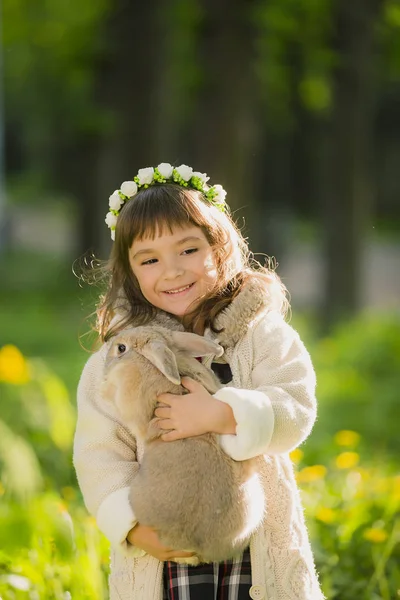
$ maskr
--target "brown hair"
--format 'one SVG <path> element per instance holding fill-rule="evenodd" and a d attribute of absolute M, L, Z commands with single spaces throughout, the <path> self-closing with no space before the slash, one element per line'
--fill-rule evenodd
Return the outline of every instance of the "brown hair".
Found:
<path fill-rule="evenodd" d="M 124 205 L 119 214 L 115 240 L 109 260 L 101 270 L 107 281 L 107 290 L 98 303 L 96 329 L 102 341 L 106 341 L 130 323 L 145 324 L 149 322 L 158 310 L 145 299 L 129 263 L 129 250 L 135 239 L 153 238 L 167 231 L 172 233 L 174 227 L 199 226 L 213 250 L 218 274 L 214 287 L 201 300 L 194 310 L 184 317 L 183 322 L 187 330 L 193 330 L 197 324 L 214 329 L 215 318 L 233 299 L 249 279 L 256 278 L 262 281 L 267 289 L 274 284 L 270 289 L 281 295 L 281 312 L 285 314 L 289 306 L 286 296 L 286 289 L 272 268 L 263 267 L 253 259 L 245 240 L 229 214 L 222 212 L 208 202 L 200 192 L 173 184 L 159 184 L 140 190 L 135 197 Z M 125 316 L 114 325 L 110 322 L 121 307 Z"/>

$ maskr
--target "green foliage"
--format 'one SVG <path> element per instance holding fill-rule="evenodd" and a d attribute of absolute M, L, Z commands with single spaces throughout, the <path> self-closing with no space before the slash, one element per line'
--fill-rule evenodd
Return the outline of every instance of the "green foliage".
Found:
<path fill-rule="evenodd" d="M 399 517 L 400 503 L 400 475 L 395 476 L 392 465 L 370 460 L 370 456 L 362 457 L 354 450 L 359 438 L 354 432 L 344 431 L 330 439 L 330 448 L 319 457 L 321 465 L 303 466 L 308 460 L 307 451 L 303 458 L 301 451 L 294 451 L 294 458 L 299 454 L 302 458 L 297 476 L 306 510 L 306 517 L 310 528 L 317 566 L 326 596 L 333 600 L 373 599 L 392 600 L 400 586 L 400 521 Z"/>
<path fill-rule="evenodd" d="M 72 276 L 72 267 L 55 256 L 28 252 L 3 254 L 0 264 L 0 278 L 2 285 L 0 292 L 0 303 L 2 307 L 0 314 L 0 329 L 1 333 L 0 344 L 15 344 L 26 356 L 40 356 L 65 383 L 69 392 L 74 398 L 79 376 L 84 363 L 90 354 L 79 346 L 79 336 L 88 333 L 89 327 L 86 318 L 93 310 L 98 290 L 80 288 L 77 280 Z M 90 349 L 93 344 L 84 337 L 85 347 Z"/>
<path fill-rule="evenodd" d="M 55 2 L 20 0 L 5 0 L 2 4 L 3 19 L 7 26 L 3 30 L 5 97 L 7 118 L 17 129 L 18 143 L 28 156 L 29 168 L 43 174 L 47 168 L 58 142 L 64 143 L 73 139 L 77 132 L 96 132 L 107 127 L 107 115 L 95 108 L 93 96 L 94 63 L 102 48 L 101 26 L 109 7 L 109 0 L 82 0 L 78 1 L 60 0 Z"/>
<path fill-rule="evenodd" d="M 6 345 L 0 351 L 0 384 L 2 400 L 2 419 L 0 423 L 0 464 L 2 468 L 2 480 L 10 494 L 18 498 L 30 497 L 43 487 L 42 471 L 55 484 L 61 485 L 71 481 L 71 448 L 75 423 L 75 411 L 70 402 L 69 395 L 63 382 L 39 359 L 27 361 L 13 345 Z"/>
<path fill-rule="evenodd" d="M 331 88 L 330 75 L 336 59 L 330 41 L 332 14 L 332 6 L 329 0 L 317 2 L 310 0 L 300 3 L 290 0 L 267 2 L 259 0 L 253 15 L 258 34 L 256 44 L 258 57 L 255 65 L 261 87 L 261 93 L 266 106 L 269 126 L 280 128 L 291 127 L 293 116 L 293 103 L 297 97 L 306 109 L 315 112 L 325 112 L 331 107 Z"/>
<path fill-rule="evenodd" d="M 399 0 L 387 0 L 384 4 L 383 17 L 382 21 L 379 25 L 378 32 L 378 39 L 382 45 L 381 60 L 382 68 L 380 74 L 382 78 L 392 82 L 398 82 L 400 75 L 400 37 L 399 33 L 400 27 L 400 4 Z"/>
<path fill-rule="evenodd" d="M 5 497 L 0 505 L 0 526 L 2 534 L 2 547 L 0 555 L 0 595 L 5 600 L 16 600 L 28 598 L 34 600 L 66 600 L 77 597 L 81 600 L 104 600 L 108 597 L 106 579 L 108 571 L 108 544 L 99 532 L 95 522 L 75 499 L 76 494 L 72 488 L 65 488 L 64 493 L 68 500 L 52 492 L 45 492 L 35 497 L 27 504 L 18 504 Z"/>
<path fill-rule="evenodd" d="M 397 455 L 400 450 L 400 439 L 398 433 L 398 420 L 399 410 L 398 391 L 400 387 L 400 319 L 398 315 L 385 315 L 363 314 L 349 323 L 345 323 L 337 327 L 330 337 L 322 339 L 309 347 L 314 361 L 318 379 L 317 393 L 320 409 L 320 415 L 312 439 L 312 444 L 319 447 L 324 443 L 324 437 L 340 429 L 352 429 L 358 431 L 370 446 L 374 447 L 375 451 L 389 451 Z"/>

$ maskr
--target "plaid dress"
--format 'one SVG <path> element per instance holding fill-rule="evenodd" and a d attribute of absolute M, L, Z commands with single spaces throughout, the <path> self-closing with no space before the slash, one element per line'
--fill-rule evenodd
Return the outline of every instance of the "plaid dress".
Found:
<path fill-rule="evenodd" d="M 190 566 L 168 561 L 164 563 L 163 576 L 163 600 L 249 600 L 249 591 L 252 585 L 251 572 L 250 552 L 247 548 L 240 558 L 219 563 L 213 563 L 196 566 Z"/>

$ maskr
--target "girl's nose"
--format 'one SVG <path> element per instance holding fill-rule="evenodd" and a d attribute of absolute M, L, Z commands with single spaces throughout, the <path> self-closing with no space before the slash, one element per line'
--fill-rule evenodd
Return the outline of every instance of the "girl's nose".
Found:
<path fill-rule="evenodd" d="M 179 263 L 180 262 L 172 262 L 168 264 L 167 264 L 165 269 L 164 274 L 165 279 L 174 279 L 180 276 L 184 273 L 184 269 L 183 268 Z"/>

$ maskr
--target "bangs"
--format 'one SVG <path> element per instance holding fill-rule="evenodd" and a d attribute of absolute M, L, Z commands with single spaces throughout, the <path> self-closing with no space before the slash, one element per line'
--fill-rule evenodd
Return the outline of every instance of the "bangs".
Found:
<path fill-rule="evenodd" d="M 165 185 L 152 186 L 138 193 L 133 199 L 126 203 L 120 215 L 118 224 L 120 236 L 131 246 L 134 240 L 153 239 L 167 232 L 172 234 L 174 228 L 179 227 L 184 228 L 193 225 L 204 229 L 210 223 L 205 212 L 210 210 L 200 198 L 200 193 L 193 190 L 185 189 L 179 186 L 169 184 Z"/>

